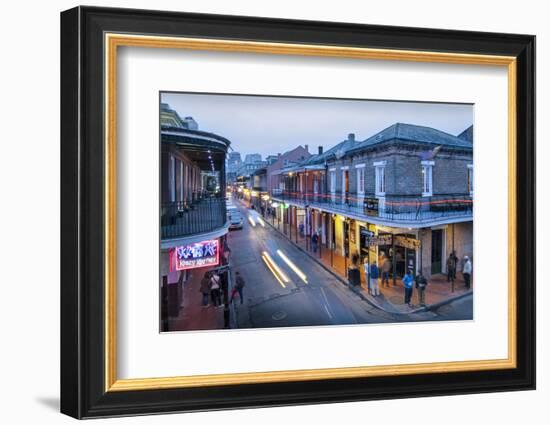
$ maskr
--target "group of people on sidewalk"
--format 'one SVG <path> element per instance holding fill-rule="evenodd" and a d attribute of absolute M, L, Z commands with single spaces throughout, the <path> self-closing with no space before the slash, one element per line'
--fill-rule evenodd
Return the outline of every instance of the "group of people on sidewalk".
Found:
<path fill-rule="evenodd" d="M 380 295 L 379 279 L 381 278 L 381 285 L 389 288 L 389 275 L 391 268 L 391 262 L 387 257 L 381 258 L 381 268 L 374 262 L 370 264 L 365 259 L 364 268 L 369 294 L 375 297 Z M 416 288 L 418 297 L 418 304 L 425 307 L 425 292 L 428 285 L 428 281 L 420 269 L 415 277 L 410 269 L 408 270 L 402 279 L 404 290 L 404 303 L 411 307 L 411 302 L 414 288 Z M 351 265 L 348 271 L 348 279 L 350 287 L 353 291 L 358 291 L 361 286 L 361 278 L 358 265 L 359 261 L 359 255 L 353 254 L 351 260 Z M 468 256 L 464 256 L 464 260 L 462 270 L 466 290 L 471 287 L 472 264 Z M 453 251 L 447 261 L 448 281 L 456 279 L 456 267 L 458 260 Z"/>
<path fill-rule="evenodd" d="M 412 271 L 408 270 L 402 280 L 405 291 L 404 294 L 404 303 L 411 306 L 411 302 L 414 286 L 417 290 L 419 303 L 421 305 L 425 305 L 425 291 L 428 284 L 427 280 L 420 270 L 414 278 Z M 365 262 L 365 271 L 367 278 L 369 295 L 370 294 L 375 297 L 379 296 L 380 294 L 379 282 L 380 274 L 382 275 L 382 280 L 381 284 L 389 287 L 389 276 L 383 268 L 381 274 L 376 263 L 369 264 Z"/>
<path fill-rule="evenodd" d="M 206 271 L 201 281 L 199 290 L 202 294 L 202 306 L 206 308 L 210 306 L 210 301 L 215 308 L 224 307 L 222 300 L 222 291 L 220 275 L 213 271 Z M 230 304 L 238 293 L 240 299 L 240 303 L 243 304 L 243 289 L 245 285 L 245 281 L 237 270 L 235 284 L 232 289 L 229 301 Z"/>
<path fill-rule="evenodd" d="M 222 301 L 222 295 L 220 277 L 216 272 L 210 271 L 205 272 L 200 284 L 200 289 L 199 289 L 202 294 L 202 303 L 203 307 L 209 307 L 211 302 L 214 307 L 219 307 L 223 306 Z"/>

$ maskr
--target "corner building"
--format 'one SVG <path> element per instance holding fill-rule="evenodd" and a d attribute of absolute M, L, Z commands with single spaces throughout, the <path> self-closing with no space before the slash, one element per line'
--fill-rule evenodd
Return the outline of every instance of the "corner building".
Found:
<path fill-rule="evenodd" d="M 391 279 L 401 279 L 408 268 L 416 274 L 420 268 L 426 277 L 447 272 L 446 259 L 453 250 L 459 259 L 456 271 L 461 272 L 463 256 L 473 257 L 473 153 L 472 126 L 455 136 L 433 128 L 401 123 L 397 123 L 366 139 L 358 142 L 353 134 L 324 153 L 321 147 L 318 154 L 299 164 L 280 170 L 277 175 L 279 187 L 270 194 L 280 208 L 276 208 L 277 219 L 303 230 L 307 239 L 315 232 L 319 235 L 322 248 L 331 251 L 331 263 L 334 257 L 343 259 L 345 274 L 352 255 L 358 254 L 362 262 L 381 264 L 386 256 L 391 262 Z"/>

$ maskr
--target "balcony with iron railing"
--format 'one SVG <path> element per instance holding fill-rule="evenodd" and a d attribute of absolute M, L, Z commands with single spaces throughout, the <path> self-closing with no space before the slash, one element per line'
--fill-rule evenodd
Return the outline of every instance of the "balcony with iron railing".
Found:
<path fill-rule="evenodd" d="M 428 197 L 424 197 L 420 195 L 402 194 L 387 194 L 383 197 L 378 197 L 371 193 L 367 193 L 361 196 L 354 193 L 345 193 L 343 197 L 341 191 L 330 193 L 297 192 L 293 191 L 278 190 L 272 193 L 272 197 L 277 200 L 290 202 L 298 205 L 311 207 L 343 214 L 348 214 L 359 217 L 380 219 L 387 222 L 408 223 L 423 222 L 453 218 L 467 219 L 472 216 L 473 201 L 472 196 L 464 194 L 438 194 Z"/>
<path fill-rule="evenodd" d="M 193 202 L 182 201 L 166 203 L 161 203 L 161 239 L 172 239 L 180 237 L 184 237 L 212 232 L 222 228 L 227 224 L 227 217 L 226 202 L 224 197 L 213 197 L 197 196 Z"/>

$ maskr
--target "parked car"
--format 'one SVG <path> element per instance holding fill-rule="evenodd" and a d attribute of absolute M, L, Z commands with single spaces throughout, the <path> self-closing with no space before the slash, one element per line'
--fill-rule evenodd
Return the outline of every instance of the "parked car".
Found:
<path fill-rule="evenodd" d="M 226 209 L 228 217 L 230 217 L 233 213 L 237 212 L 238 214 L 239 210 L 233 205 L 229 206 L 227 206 Z"/>
<path fill-rule="evenodd" d="M 244 220 L 242 214 L 237 210 L 235 210 L 229 213 L 229 219 L 230 223 L 229 228 L 231 230 L 243 229 L 243 222 Z"/>

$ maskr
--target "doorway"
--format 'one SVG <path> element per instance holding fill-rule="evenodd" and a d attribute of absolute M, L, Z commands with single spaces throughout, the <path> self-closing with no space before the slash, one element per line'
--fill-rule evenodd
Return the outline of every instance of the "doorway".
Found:
<path fill-rule="evenodd" d="M 342 202 L 346 204 L 350 203 L 349 202 L 349 170 L 345 169 L 347 170 L 343 170 L 342 177 Z"/>
<path fill-rule="evenodd" d="M 432 231 L 432 236 L 431 259 L 431 274 L 437 274 L 442 273 L 442 266 L 443 244 L 443 229 L 437 229 Z"/>

